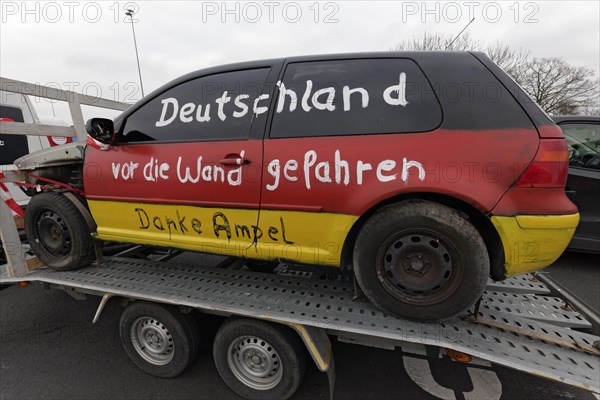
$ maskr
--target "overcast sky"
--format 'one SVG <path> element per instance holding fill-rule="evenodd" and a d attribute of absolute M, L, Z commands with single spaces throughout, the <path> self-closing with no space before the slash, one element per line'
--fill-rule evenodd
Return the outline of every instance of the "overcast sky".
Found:
<path fill-rule="evenodd" d="M 401 40 L 427 32 L 457 35 L 472 18 L 476 18 L 467 30 L 472 37 L 487 42 L 501 41 L 511 46 L 529 51 L 535 57 L 561 57 L 574 65 L 592 67 L 597 77 L 600 72 L 600 1 L 456 1 L 452 2 L 392 1 L 317 1 L 193 2 L 156 1 L 118 2 L 109 1 L 89 2 L 64 1 L 42 2 L 1 1 L 0 50 L 0 76 L 59 87 L 117 100 L 131 102 L 141 97 L 136 89 L 139 84 L 131 26 L 123 8 L 135 8 L 135 27 L 145 93 L 183 74 L 206 67 L 232 62 L 293 55 L 363 51 L 387 51 Z M 53 115 L 49 101 L 40 101 L 35 104 L 39 114 Z M 56 115 L 71 122 L 66 104 L 54 105 Z M 84 109 L 85 117 L 114 114 Z"/>

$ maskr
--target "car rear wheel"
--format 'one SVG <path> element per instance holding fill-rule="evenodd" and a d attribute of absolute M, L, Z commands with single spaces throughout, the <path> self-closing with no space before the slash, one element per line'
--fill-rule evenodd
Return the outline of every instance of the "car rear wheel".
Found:
<path fill-rule="evenodd" d="M 383 310 L 411 319 L 430 321 L 450 318 L 462 313 L 480 297 L 485 287 L 489 273 L 489 256 L 483 240 L 473 225 L 453 209 L 433 202 L 415 200 L 388 206 L 376 212 L 365 224 L 360 231 L 355 244 L 353 261 L 356 278 L 366 297 Z"/>
<path fill-rule="evenodd" d="M 60 193 L 46 192 L 34 196 L 30 201 L 26 209 L 25 218 L 25 227 L 27 239 L 33 251 L 40 260 L 50 268 L 61 271 L 70 270 L 90 264 L 95 259 L 94 246 L 89 227 L 75 204 Z"/>

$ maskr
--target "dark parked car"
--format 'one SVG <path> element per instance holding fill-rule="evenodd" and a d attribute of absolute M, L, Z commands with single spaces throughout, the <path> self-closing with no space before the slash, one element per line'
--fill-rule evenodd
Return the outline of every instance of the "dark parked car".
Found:
<path fill-rule="evenodd" d="M 575 234 L 569 246 L 571 250 L 600 253 L 600 208 L 598 204 L 600 197 L 600 117 L 584 116 L 558 116 L 553 118 L 562 129 L 568 144 L 569 154 L 569 170 L 566 188 L 567 194 L 578 207 L 580 214 L 580 222 Z"/>

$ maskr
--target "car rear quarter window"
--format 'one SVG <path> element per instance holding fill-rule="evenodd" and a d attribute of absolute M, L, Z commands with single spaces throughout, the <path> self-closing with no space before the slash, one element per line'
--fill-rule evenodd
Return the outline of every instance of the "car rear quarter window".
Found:
<path fill-rule="evenodd" d="M 122 132 L 117 139 L 117 143 L 142 142 L 205 141 L 243 139 L 249 137 L 253 118 L 266 118 L 270 99 L 262 93 L 270 68 L 254 69 L 221 73 L 203 77 L 179 84 L 157 96 L 130 115 L 126 121 Z"/>
<path fill-rule="evenodd" d="M 275 110 L 270 133 L 270 138 L 353 135 L 421 132 L 433 130 L 441 123 L 442 111 L 435 95 L 426 77 L 414 61 L 403 58 L 391 59 L 363 59 L 292 63 L 287 66 L 282 81 L 278 82 L 279 90 L 274 103 Z"/>

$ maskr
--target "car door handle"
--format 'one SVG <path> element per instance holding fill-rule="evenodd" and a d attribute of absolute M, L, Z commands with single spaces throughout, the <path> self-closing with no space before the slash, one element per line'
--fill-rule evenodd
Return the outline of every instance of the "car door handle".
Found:
<path fill-rule="evenodd" d="M 240 157 L 232 157 L 230 158 L 224 158 L 220 160 L 220 164 L 227 165 L 245 165 L 250 164 L 250 160 Z"/>

